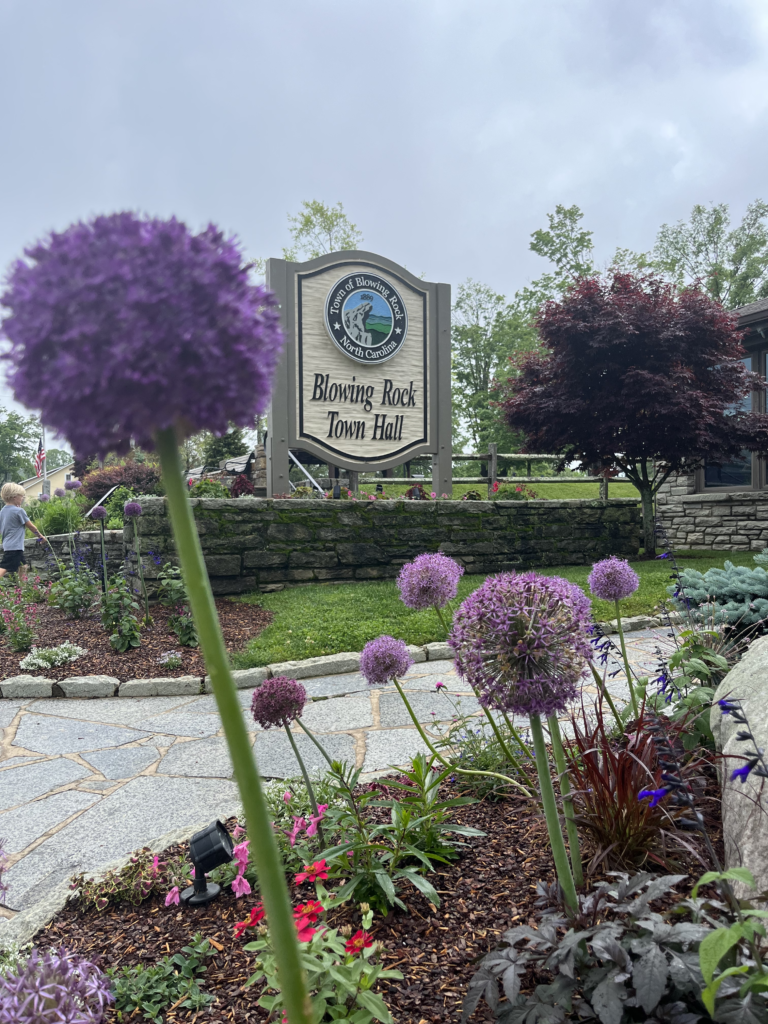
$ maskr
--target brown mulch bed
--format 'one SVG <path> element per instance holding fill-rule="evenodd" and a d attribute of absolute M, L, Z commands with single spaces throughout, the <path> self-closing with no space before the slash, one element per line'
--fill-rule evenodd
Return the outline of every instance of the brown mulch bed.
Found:
<path fill-rule="evenodd" d="M 437 909 L 413 889 L 404 895 L 409 914 L 398 911 L 374 919 L 373 934 L 385 944 L 384 961 L 387 967 L 400 969 L 405 978 L 400 982 L 382 983 L 379 989 L 398 1024 L 435 1024 L 459 1019 L 461 1002 L 480 957 L 498 945 L 503 931 L 519 923 L 535 924 L 536 882 L 555 879 L 544 821 L 535 808 L 516 797 L 497 803 L 483 802 L 456 809 L 456 821 L 485 830 L 487 837 L 471 839 L 461 859 L 429 876 L 443 900 Z M 101 967 L 152 964 L 165 955 L 179 951 L 197 931 L 218 945 L 204 979 L 204 990 L 218 997 L 216 1003 L 198 1012 L 176 1009 L 164 1017 L 171 1024 L 202 1024 L 225 1021 L 241 1024 L 266 1020 L 266 1012 L 256 1006 L 257 988 L 242 992 L 242 986 L 253 970 L 254 955 L 242 951 L 247 938 L 233 939 L 233 923 L 246 917 L 254 898 L 235 899 L 228 890 L 206 907 L 193 910 L 174 907 L 166 910 L 161 897 L 154 897 L 139 906 L 115 906 L 102 914 L 78 912 L 75 906 L 66 908 L 34 940 L 41 946 L 63 946 L 97 959 Z M 359 916 L 353 904 L 348 904 L 331 919 L 334 927 L 346 922 L 359 928 Z M 710 836 L 719 837 L 719 804 L 708 799 L 699 805 L 709 807 Z M 471 1022 L 494 1020 L 484 1002 L 476 1009 Z M 692 882 L 705 869 L 691 860 L 684 865 Z M 308 897 L 312 889 L 306 885 L 292 895 L 294 904 Z M 716 795 L 716 783 L 709 784 L 707 795 Z M 118 1015 L 111 1010 L 106 1021 L 115 1022 Z"/>
<path fill-rule="evenodd" d="M 44 604 L 35 605 L 39 617 L 35 641 L 36 647 L 54 647 L 67 640 L 87 650 L 87 654 L 64 666 L 36 671 L 30 673 L 58 680 L 70 677 L 93 674 L 113 676 L 121 682 L 131 679 L 160 677 L 201 676 L 206 674 L 203 657 L 198 648 L 182 647 L 166 621 L 173 610 L 158 604 L 149 606 L 154 622 L 152 626 L 142 628 L 140 647 L 119 654 L 111 647 L 108 636 L 97 615 L 77 620 L 68 618 L 58 609 Z M 227 649 L 232 652 L 241 650 L 271 622 L 273 615 L 257 605 L 240 603 L 224 598 L 215 601 Z M 0 680 L 26 672 L 18 666 L 26 654 L 11 651 L 6 642 L 0 638 Z M 171 650 L 179 652 L 183 663 L 179 669 L 170 669 L 158 664 L 158 657 Z"/>

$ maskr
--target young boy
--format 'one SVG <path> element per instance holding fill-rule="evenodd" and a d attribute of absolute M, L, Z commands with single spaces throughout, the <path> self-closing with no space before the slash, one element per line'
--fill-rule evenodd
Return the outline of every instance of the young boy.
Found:
<path fill-rule="evenodd" d="M 0 536 L 2 536 L 3 554 L 0 563 L 0 579 L 7 573 L 20 572 L 22 566 L 26 566 L 25 549 L 25 529 L 27 525 L 37 537 L 44 540 L 44 536 L 31 521 L 22 507 L 26 497 L 25 489 L 17 483 L 7 481 L 0 490 L 0 497 L 5 504 L 0 513 Z"/>

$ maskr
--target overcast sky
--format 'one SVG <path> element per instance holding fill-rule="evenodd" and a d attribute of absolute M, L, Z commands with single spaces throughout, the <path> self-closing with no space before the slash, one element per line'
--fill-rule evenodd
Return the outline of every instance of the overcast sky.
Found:
<path fill-rule="evenodd" d="M 240 236 L 250 256 L 278 255 L 288 240 L 287 218 L 305 198 L 342 203 L 365 237 L 365 247 L 453 286 L 470 276 L 509 294 L 546 269 L 543 260 L 528 250 L 529 237 L 558 203 L 580 205 L 595 236 L 597 259 L 606 261 L 617 246 L 649 248 L 661 223 L 687 218 L 693 203 L 725 202 L 739 218 L 749 200 L 768 197 L 768 2 L 762 0 L 272 0 L 0 0 L 0 267 L 4 271 L 29 242 L 80 217 L 127 208 L 163 216 L 174 214 L 198 229 L 211 220 Z"/>

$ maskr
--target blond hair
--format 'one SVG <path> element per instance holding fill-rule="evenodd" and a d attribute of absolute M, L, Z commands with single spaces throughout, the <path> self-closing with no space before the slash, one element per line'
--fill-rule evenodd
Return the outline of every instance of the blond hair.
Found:
<path fill-rule="evenodd" d="M 15 482 L 6 482 L 0 490 L 0 499 L 7 504 L 17 497 L 22 496 L 26 497 L 26 491 L 21 485 Z"/>

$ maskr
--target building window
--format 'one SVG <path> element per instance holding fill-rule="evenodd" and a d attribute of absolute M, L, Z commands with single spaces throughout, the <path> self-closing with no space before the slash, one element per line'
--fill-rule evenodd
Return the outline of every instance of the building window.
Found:
<path fill-rule="evenodd" d="M 703 488 L 751 488 L 753 484 L 753 456 L 748 450 L 744 450 L 739 459 L 720 465 L 705 463 L 703 474 Z M 740 403 L 731 407 L 725 414 L 741 411 L 751 411 L 753 405 L 752 394 L 745 397 Z M 748 356 L 743 361 L 747 370 L 753 370 L 752 357 Z"/>

